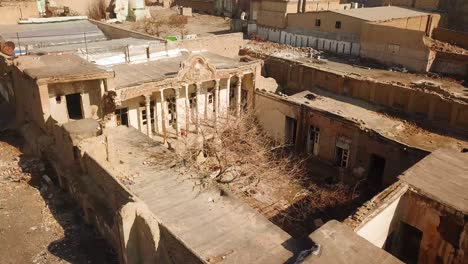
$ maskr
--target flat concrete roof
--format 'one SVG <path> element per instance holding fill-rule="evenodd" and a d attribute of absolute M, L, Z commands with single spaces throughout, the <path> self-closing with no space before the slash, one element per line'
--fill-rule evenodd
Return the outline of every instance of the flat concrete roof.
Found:
<path fill-rule="evenodd" d="M 330 264 L 359 264 L 363 263 L 376 264 L 389 264 L 404 263 L 382 249 L 375 246 L 357 234 L 349 227 L 337 221 L 333 220 L 327 223 L 312 233 L 309 237 L 313 241 L 321 246 L 321 252 L 317 256 L 312 254 L 304 260 L 303 264 L 313 264 L 317 263 Z"/>
<path fill-rule="evenodd" d="M 201 177 L 182 165 L 179 157 L 160 143 L 155 141 L 133 128 L 120 126 L 108 130 L 109 153 L 113 155 L 108 159 L 116 161 L 110 165 L 120 176 L 123 183 L 138 197 L 144 202 L 165 227 L 169 229 L 172 233 L 207 262 L 212 263 L 224 256 L 222 263 L 283 263 L 294 255 L 286 248 L 291 239 L 289 235 L 246 204 L 230 194 L 220 195 L 220 190 L 214 186 L 205 188 L 197 187 L 195 179 Z"/>
<path fill-rule="evenodd" d="M 120 48 L 122 49 L 128 46 L 147 46 L 151 44 L 158 44 L 162 42 L 142 39 L 130 38 L 124 38 L 122 39 L 116 39 L 99 41 L 91 42 L 86 44 L 86 47 L 84 43 L 80 43 L 61 45 L 54 46 L 41 48 L 37 48 L 30 52 L 30 54 L 58 53 L 63 52 L 67 52 L 84 51 L 88 48 L 88 52 L 101 52 L 112 51 Z"/>
<path fill-rule="evenodd" d="M 86 35 L 86 41 L 91 42 L 105 40 L 107 39 L 100 29 L 98 27 L 87 20 L 77 20 L 73 21 L 57 22 L 50 23 L 32 24 L 0 25 L 0 38 L 6 41 L 11 41 L 15 43 L 18 51 L 20 47 L 24 53 L 27 45 L 31 49 L 39 46 L 44 47 L 76 43 L 85 43 L 85 33 Z"/>
<path fill-rule="evenodd" d="M 420 193 L 439 202 L 462 212 L 466 215 L 468 214 L 468 154 L 447 149 L 441 149 L 434 152 L 403 173 L 399 178 L 411 187 L 415 189 Z"/>
<path fill-rule="evenodd" d="M 352 17 L 368 21 L 373 21 L 373 22 L 404 18 L 413 17 L 423 16 L 433 14 L 433 13 L 420 10 L 394 6 L 382 6 L 380 7 L 359 8 L 355 9 L 332 10 L 328 10 L 331 12 L 336 13 Z"/>
<path fill-rule="evenodd" d="M 306 105 L 313 109 L 320 111 L 327 112 L 355 123 L 363 129 L 369 129 L 385 137 L 396 141 L 411 147 L 414 147 L 428 151 L 433 151 L 439 148 L 461 149 L 463 147 L 468 147 L 468 138 L 462 139 L 458 139 L 447 135 L 437 134 L 412 125 L 400 119 L 391 117 L 379 112 L 384 110 L 384 107 L 372 104 L 356 99 L 344 96 L 334 94 L 330 92 L 318 89 L 311 89 L 311 91 L 304 91 L 287 97 L 286 100 L 290 100 L 294 102 Z M 312 100 L 305 98 L 309 94 L 315 95 L 316 99 Z"/>
<path fill-rule="evenodd" d="M 188 59 L 191 54 L 187 52 L 175 57 L 169 57 L 141 63 L 133 64 L 120 64 L 112 66 L 111 69 L 115 71 L 116 76 L 115 81 L 116 88 L 121 88 L 139 85 L 146 83 L 159 81 L 167 78 L 176 76 L 181 68 L 181 63 Z M 208 62 L 212 64 L 218 69 L 230 69 L 249 64 L 248 62 L 241 62 L 238 60 L 218 55 L 207 51 L 197 52 L 191 53 L 200 55 L 207 59 Z"/>
<path fill-rule="evenodd" d="M 75 55 L 65 54 L 65 55 L 23 56 L 18 57 L 15 61 L 18 68 L 35 80 L 44 79 L 44 82 L 48 83 L 73 81 L 110 78 L 114 76 L 113 72 L 102 69 L 91 63 Z"/>

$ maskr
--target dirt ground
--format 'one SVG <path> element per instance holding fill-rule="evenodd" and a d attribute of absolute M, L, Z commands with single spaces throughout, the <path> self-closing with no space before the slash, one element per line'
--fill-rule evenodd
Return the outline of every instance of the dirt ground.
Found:
<path fill-rule="evenodd" d="M 46 165 L 39 160 L 24 154 L 19 150 L 23 140 L 12 132 L 0 132 L 0 247 L 1 263 L 9 264 L 30 263 L 38 264 L 55 263 L 72 263 L 76 264 L 87 263 L 117 263 L 117 258 L 105 240 L 101 238 L 93 228 L 85 224 L 80 215 L 80 211 L 69 195 L 62 191 L 53 182 L 49 183 L 41 177 L 48 174 Z"/>
<path fill-rule="evenodd" d="M 186 34 L 195 34 L 199 37 L 211 35 L 222 34 L 228 33 L 230 30 L 230 23 L 229 19 L 225 19 L 221 17 L 203 14 L 193 13 L 193 17 L 188 17 L 187 32 Z M 168 9 L 163 9 L 160 7 L 155 6 L 150 8 L 153 17 L 162 19 L 167 20 L 171 15 L 178 14 L 178 10 L 174 8 Z M 144 29 L 144 22 L 133 22 L 127 21 L 121 24 L 114 24 L 120 27 L 146 33 Z M 164 31 L 159 37 L 176 36 L 180 35 L 177 31 L 167 26 L 162 27 Z"/>

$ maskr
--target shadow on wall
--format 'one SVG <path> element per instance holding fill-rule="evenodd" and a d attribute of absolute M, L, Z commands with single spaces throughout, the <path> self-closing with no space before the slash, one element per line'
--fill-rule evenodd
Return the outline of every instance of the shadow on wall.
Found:
<path fill-rule="evenodd" d="M 397 257 L 406 263 L 464 263 L 463 258 L 467 248 L 459 248 L 466 239 L 463 230 L 467 228 L 467 223 L 463 216 L 459 214 L 453 214 L 452 210 L 436 202 L 411 191 L 407 191 L 402 197 L 398 204 L 390 224 L 387 238 L 383 247 L 386 251 Z"/>
<path fill-rule="evenodd" d="M 19 158 L 18 164 L 24 174 L 30 174 L 32 178 L 26 178 L 29 185 L 38 190 L 42 198 L 52 214 L 55 220 L 63 230 L 63 238 L 52 242 L 47 246 L 47 250 L 52 254 L 65 261 L 72 264 L 87 263 L 118 263 L 117 257 L 113 250 L 109 245 L 92 226 L 86 224 L 83 220 L 83 213 L 79 207 L 69 194 L 60 189 L 57 185 L 56 178 L 50 165 L 38 158 L 28 154 L 21 154 Z M 20 149 L 24 152 L 26 146 L 22 138 L 12 131 L 4 131 L 0 136 L 0 140 L 6 142 Z M 47 175 L 47 178 L 42 176 Z"/>

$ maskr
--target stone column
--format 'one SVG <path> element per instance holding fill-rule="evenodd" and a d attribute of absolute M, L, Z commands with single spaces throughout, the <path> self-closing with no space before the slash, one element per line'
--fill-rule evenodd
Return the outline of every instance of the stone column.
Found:
<path fill-rule="evenodd" d="M 147 125 L 146 123 L 147 129 L 147 133 L 148 137 L 152 138 L 151 117 L 151 111 L 150 106 L 151 100 L 151 96 L 150 94 L 146 94 L 145 96 L 144 94 L 145 99 L 146 113 L 146 117 Z"/>
<path fill-rule="evenodd" d="M 165 143 L 167 135 L 166 126 L 165 108 L 164 90 L 162 89 L 158 92 L 160 93 L 161 107 L 161 115 L 162 123 L 161 121 L 162 126 L 162 130 L 163 140 Z"/>
<path fill-rule="evenodd" d="M 199 133 L 200 123 L 199 115 L 200 109 L 199 110 L 200 102 L 200 95 L 201 83 L 196 83 L 196 121 L 195 119 L 196 125 L 196 132 Z"/>
<path fill-rule="evenodd" d="M 230 85 L 231 75 L 229 75 L 229 77 L 227 79 L 227 85 L 226 90 L 227 88 L 226 94 L 227 92 L 226 99 L 226 111 L 227 117 L 229 117 L 230 111 Z"/>
<path fill-rule="evenodd" d="M 154 110 L 154 118 L 155 120 L 154 125 L 154 129 L 156 132 L 156 134 L 159 134 L 160 129 L 159 128 L 159 124 L 158 126 L 159 121 L 157 109 L 156 96 L 155 97 L 155 102 L 153 112 Z"/>
<path fill-rule="evenodd" d="M 180 122 L 179 118 L 180 108 L 178 102 L 178 100 L 180 96 L 180 92 L 179 89 L 181 89 L 177 87 L 177 88 L 173 89 L 175 90 L 175 103 L 176 121 L 175 123 L 176 127 L 176 137 L 178 138 L 180 134 L 180 129 L 179 122 Z"/>
<path fill-rule="evenodd" d="M 241 108 L 242 98 L 241 100 L 242 95 L 241 90 L 242 92 L 242 75 L 238 75 L 238 78 L 236 90 L 236 116 L 239 117 L 241 113 Z"/>
<path fill-rule="evenodd" d="M 189 99 L 189 95 L 188 91 L 189 89 L 189 85 L 187 84 L 184 85 L 185 99 L 185 105 L 186 123 L 186 133 L 189 133 L 190 125 L 191 112 Z"/>
<path fill-rule="evenodd" d="M 216 127 L 217 121 L 217 120 L 219 112 L 219 90 L 220 80 L 218 79 L 215 80 L 214 95 L 214 99 L 213 103 L 214 111 L 214 123 Z"/>

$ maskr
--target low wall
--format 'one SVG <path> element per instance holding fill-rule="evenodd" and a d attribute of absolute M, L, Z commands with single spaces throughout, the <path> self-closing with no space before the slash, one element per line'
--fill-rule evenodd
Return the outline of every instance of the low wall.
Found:
<path fill-rule="evenodd" d="M 0 24 L 16 24 L 22 17 L 23 19 L 30 18 L 35 18 L 39 17 L 39 13 L 37 7 L 36 1 L 9 2 L 5 2 L 1 1 L 0 4 L 0 13 L 1 15 Z"/>
<path fill-rule="evenodd" d="M 50 135 L 45 134 L 40 128 L 32 123 L 27 123 L 22 130 L 23 136 L 26 140 L 26 148 L 36 155 L 48 160 L 61 187 L 69 193 L 82 208 L 85 222 L 94 225 L 119 254 L 120 263 L 203 263 L 196 254 L 192 251 L 158 220 L 146 206 L 119 181 L 116 176 L 120 173 L 113 170 L 106 161 L 106 152 L 104 142 L 104 136 L 93 137 L 86 139 L 79 139 L 71 135 L 61 126 L 55 125 Z"/>
<path fill-rule="evenodd" d="M 438 27 L 434 29 L 432 37 L 440 41 L 449 43 L 455 45 L 456 45 L 465 49 L 468 49 L 468 32 L 456 31 Z"/>
<path fill-rule="evenodd" d="M 173 42 L 168 42 L 168 49 L 177 48 L 192 50 L 206 50 L 213 53 L 223 56 L 232 58 L 238 56 L 240 50 L 244 44 L 243 37 L 243 33 L 229 33 L 231 34 L 216 35 L 201 37 L 191 40 L 181 40 Z"/>
<path fill-rule="evenodd" d="M 345 75 L 298 62 L 286 59 L 274 57 L 265 57 L 264 71 L 267 77 L 271 77 L 275 79 L 281 87 L 287 87 L 286 92 L 291 94 L 317 87 L 326 90 L 388 107 L 411 114 L 419 118 L 423 118 L 435 123 L 441 127 L 449 127 L 456 131 L 463 133 L 468 133 L 468 102 L 455 98 L 448 92 L 440 89 L 433 92 L 413 88 L 393 83 L 384 83 L 377 80 L 351 75 Z"/>
<path fill-rule="evenodd" d="M 290 45 L 296 47 L 310 47 L 319 50 L 328 51 L 333 53 L 346 55 L 359 56 L 360 54 L 360 44 L 352 42 L 342 41 L 332 39 L 322 38 L 320 36 L 316 36 L 304 35 L 293 33 L 287 31 L 274 28 L 270 28 L 257 25 L 255 26 L 249 24 L 248 31 L 249 34 L 257 34 L 262 38 L 266 40 L 283 44 Z"/>
<path fill-rule="evenodd" d="M 165 42 L 165 40 L 146 34 L 126 29 L 123 29 L 114 25 L 90 19 L 89 20 L 89 21 L 97 26 L 104 34 L 108 39 L 114 39 L 131 38 L 144 39 L 156 41 L 154 40 L 160 40 L 161 42 Z"/>

